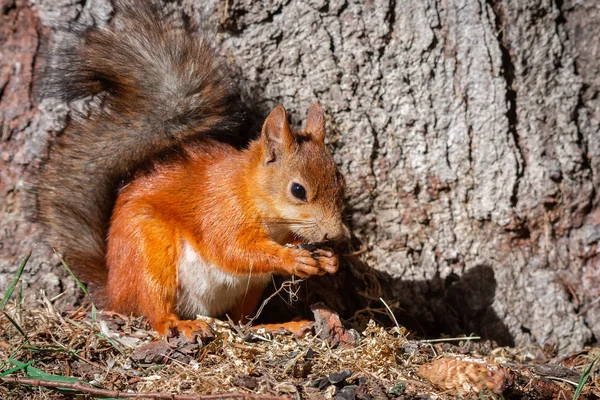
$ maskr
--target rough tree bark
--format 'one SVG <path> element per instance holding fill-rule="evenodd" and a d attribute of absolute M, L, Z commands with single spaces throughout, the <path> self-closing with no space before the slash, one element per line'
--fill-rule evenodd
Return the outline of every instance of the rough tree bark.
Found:
<path fill-rule="evenodd" d="M 362 257 L 383 288 L 380 294 L 399 306 L 397 313 L 404 323 L 427 334 L 476 332 L 510 345 L 529 341 L 556 344 L 563 353 L 600 339 L 600 208 L 600 41 L 600 7 L 596 0 L 429 0 L 425 1 L 387 0 L 354 1 L 334 0 L 252 2 L 248 0 L 209 1 L 200 6 L 185 0 L 178 5 L 195 19 L 203 15 L 220 28 L 219 39 L 236 70 L 246 101 L 262 116 L 276 103 L 284 104 L 295 121 L 301 121 L 309 105 L 318 100 L 328 112 L 332 131 L 328 140 L 349 183 L 348 201 L 354 234 L 367 250 Z M 106 0 L 80 2 L 3 0 L 0 45 L 1 207 L 0 289 L 6 287 L 20 259 L 33 247 L 25 284 L 55 294 L 73 287 L 42 244 L 38 228 L 26 220 L 32 206 L 29 192 L 48 139 L 60 132 L 67 120 L 69 107 L 50 98 L 33 99 L 31 81 L 43 36 L 58 44 L 75 25 L 104 24 L 112 11 Z M 341 278 L 323 281 L 354 295 L 376 285 L 354 270 L 342 272 Z M 351 314 L 349 302 L 337 299 L 340 310 Z"/>

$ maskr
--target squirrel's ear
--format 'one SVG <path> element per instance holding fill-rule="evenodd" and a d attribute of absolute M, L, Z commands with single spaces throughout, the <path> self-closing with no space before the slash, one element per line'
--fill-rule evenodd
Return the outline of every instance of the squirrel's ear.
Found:
<path fill-rule="evenodd" d="M 265 163 L 269 163 L 274 161 L 284 153 L 292 146 L 293 140 L 292 133 L 287 118 L 286 112 L 283 106 L 277 105 L 271 112 L 264 122 L 261 135 L 262 137 L 266 152 L 266 156 Z"/>
<path fill-rule="evenodd" d="M 325 135 L 325 120 L 323 110 L 319 104 L 313 104 L 309 109 L 305 127 L 304 131 L 311 136 L 313 140 L 317 141 L 318 143 L 323 144 Z"/>

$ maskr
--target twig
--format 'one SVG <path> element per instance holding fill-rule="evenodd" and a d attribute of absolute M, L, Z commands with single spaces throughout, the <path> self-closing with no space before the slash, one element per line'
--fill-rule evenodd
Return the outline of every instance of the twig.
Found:
<path fill-rule="evenodd" d="M 432 343 L 431 342 L 427 342 L 425 343 L 429 346 L 433 353 L 435 359 L 436 358 L 438 357 L 438 354 L 435 349 Z"/>
<path fill-rule="evenodd" d="M 286 289 L 291 287 L 295 284 L 301 282 L 302 280 L 297 281 L 285 280 L 280 286 L 277 290 L 264 300 L 256 312 L 254 316 L 248 319 L 247 323 L 243 325 L 243 329 L 248 329 L 252 324 L 260 315 L 267 304 L 270 301 L 281 292 Z"/>
<path fill-rule="evenodd" d="M 379 299 L 384 305 L 388 311 L 393 321 L 398 329 L 399 330 L 401 330 L 401 328 L 394 314 L 391 309 L 381 296 Z"/>
<path fill-rule="evenodd" d="M 432 343 L 443 342 L 458 341 L 467 340 L 465 341 L 474 340 L 479 340 L 482 338 L 479 336 L 470 336 L 468 337 L 464 337 L 446 338 L 434 339 L 424 340 L 420 340 L 420 342 L 425 343 Z"/>
<path fill-rule="evenodd" d="M 546 376 L 546 378 L 553 380 L 558 380 L 556 381 L 564 382 L 570 384 L 576 388 L 578 385 L 578 383 L 567 379 L 553 376 Z"/>
<path fill-rule="evenodd" d="M 566 283 L 566 286 L 576 304 L 576 308 L 578 309 L 579 308 L 581 304 L 575 291 L 572 286 L 568 283 Z"/>
<path fill-rule="evenodd" d="M 578 314 L 581 315 L 585 314 L 592 306 L 599 302 L 600 302 L 600 296 L 597 297 L 597 298 L 592 301 L 588 303 L 583 305 L 583 307 L 579 310 Z"/>
<path fill-rule="evenodd" d="M 63 388 L 76 390 L 82 392 L 105 397 L 138 398 L 163 399 L 170 400 L 211 400 L 234 399 L 276 400 L 292 400 L 288 397 L 284 396 L 275 396 L 254 394 L 242 393 L 228 393 L 212 395 L 184 395 L 169 393 L 158 393 L 154 392 L 144 393 L 134 393 L 90 387 L 78 382 L 70 383 L 27 378 L 11 377 L 0 377 L 1 382 L 52 388 Z"/>

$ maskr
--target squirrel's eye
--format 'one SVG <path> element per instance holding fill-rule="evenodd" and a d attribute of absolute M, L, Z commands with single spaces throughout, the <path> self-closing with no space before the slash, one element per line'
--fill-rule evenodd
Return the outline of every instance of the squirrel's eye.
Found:
<path fill-rule="evenodd" d="M 302 200 L 306 200 L 306 191 L 304 187 L 303 186 L 299 184 L 294 182 L 291 187 L 291 191 L 292 195 L 298 199 Z"/>

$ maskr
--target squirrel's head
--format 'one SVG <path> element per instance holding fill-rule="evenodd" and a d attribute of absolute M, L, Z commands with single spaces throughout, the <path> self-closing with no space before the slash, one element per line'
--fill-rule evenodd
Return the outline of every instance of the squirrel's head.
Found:
<path fill-rule="evenodd" d="M 273 218 L 267 222 L 274 239 L 280 242 L 291 240 L 299 240 L 303 242 L 339 241 L 348 237 L 348 230 L 342 220 L 343 200 L 345 183 L 330 153 L 325 146 L 325 121 L 322 109 L 317 103 L 310 107 L 304 129 L 298 132 L 292 131 L 288 123 L 286 112 L 282 106 L 275 107 L 265 121 L 262 129 L 260 141 L 262 164 L 261 162 L 259 184 L 263 186 L 261 193 L 268 194 L 266 198 L 258 199 L 259 204 L 273 214 Z"/>

